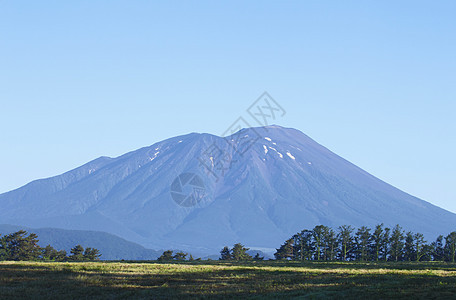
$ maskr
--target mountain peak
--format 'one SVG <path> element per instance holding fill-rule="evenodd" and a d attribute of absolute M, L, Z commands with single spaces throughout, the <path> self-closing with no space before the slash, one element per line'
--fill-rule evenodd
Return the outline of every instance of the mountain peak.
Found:
<path fill-rule="evenodd" d="M 34 227 L 52 227 L 70 229 L 105 231 L 152 248 L 175 248 L 202 253 L 214 253 L 227 244 L 242 242 L 251 248 L 274 248 L 297 231 L 320 224 L 335 227 L 345 224 L 355 226 L 374 226 L 380 223 L 390 226 L 400 223 L 406 230 L 421 232 L 431 239 L 444 232 L 454 230 L 456 215 L 407 194 L 378 179 L 323 147 L 298 130 L 275 125 L 245 128 L 227 137 L 194 133 L 168 139 L 115 158 L 101 158 L 58 176 L 33 182 L 19 189 L 0 195 L 0 223 Z"/>

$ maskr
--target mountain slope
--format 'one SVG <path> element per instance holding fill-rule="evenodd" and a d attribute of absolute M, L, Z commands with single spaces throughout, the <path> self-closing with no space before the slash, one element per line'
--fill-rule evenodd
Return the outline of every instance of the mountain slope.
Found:
<path fill-rule="evenodd" d="M 147 249 L 142 246 L 118 237 L 114 235 L 102 232 L 74 230 L 68 230 L 52 228 L 44 228 L 34 229 L 21 226 L 8 225 L 4 224 L 0 226 L 0 234 L 4 235 L 18 231 L 22 229 L 28 232 L 37 234 L 39 240 L 38 244 L 42 247 L 50 245 L 59 250 L 66 250 L 69 255 L 71 249 L 76 245 L 81 244 L 84 248 L 91 247 L 99 249 L 102 255 L 99 259 L 104 260 L 152 260 L 157 258 L 161 253 L 153 250 Z"/>
<path fill-rule="evenodd" d="M 337 227 L 343 223 L 357 226 L 384 223 L 389 226 L 399 223 L 406 229 L 421 232 L 431 239 L 455 229 L 456 215 L 405 193 L 378 179 L 326 149 L 298 130 L 272 126 L 265 127 L 244 129 L 227 138 L 195 133 L 166 140 L 116 158 L 101 158 L 62 175 L 33 182 L 19 189 L 0 195 L 0 222 L 35 227 L 52 227 L 109 232 L 151 248 L 177 248 L 191 251 L 196 254 L 213 253 L 223 246 L 241 242 L 252 248 L 265 250 L 277 247 L 285 239 L 299 230 L 321 224 Z M 170 187 L 181 173 L 196 173 L 204 183 L 206 196 L 195 206 L 180 206 L 171 198 Z M 226 168 L 223 172 L 218 168 L 221 161 Z"/>

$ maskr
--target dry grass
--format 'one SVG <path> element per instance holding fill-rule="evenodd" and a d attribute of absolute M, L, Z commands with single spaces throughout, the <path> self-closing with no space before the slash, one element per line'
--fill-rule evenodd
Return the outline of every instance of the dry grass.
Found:
<path fill-rule="evenodd" d="M 456 296 L 456 266 L 445 263 L 347 263 L 328 262 L 326 263 L 268 262 L 228 263 L 203 261 L 165 264 L 153 262 L 148 263 L 142 262 L 49 263 L 31 262 L 0 262 L 0 298 L 29 299 L 75 299 L 88 298 L 93 299 L 156 298 L 259 298 L 278 298 L 305 297 L 317 299 L 322 298 L 354 298 L 385 299 L 436 298 L 447 299 Z"/>

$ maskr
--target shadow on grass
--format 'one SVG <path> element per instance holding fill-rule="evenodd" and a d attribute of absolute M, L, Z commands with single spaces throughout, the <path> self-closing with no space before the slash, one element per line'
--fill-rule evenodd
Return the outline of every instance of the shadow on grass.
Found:
<path fill-rule="evenodd" d="M 243 297 L 258 298 L 285 298 L 301 296 L 313 298 L 452 298 L 456 293 L 456 274 L 446 274 L 441 276 L 424 270 L 441 270 L 448 269 L 449 264 L 435 265 L 424 264 L 421 269 L 411 264 L 404 264 L 403 269 L 411 272 L 393 272 L 399 269 L 397 263 L 386 269 L 385 264 L 371 268 L 366 264 L 344 264 L 338 268 L 338 264 L 326 263 L 295 264 L 291 262 L 229 263 L 212 262 L 207 263 L 148 264 L 116 264 L 106 263 L 84 264 L 64 264 L 0 263 L 0 298 L 78 299 L 83 298 L 113 299 L 134 298 L 204 298 L 208 297 L 233 298 Z M 385 269 L 385 273 L 369 272 L 370 269 Z M 423 270 L 417 273 L 413 270 Z M 111 265 L 111 269 L 105 268 Z M 342 268 L 350 270 L 346 272 Z"/>
<path fill-rule="evenodd" d="M 224 261 L 215 260 L 211 261 L 170 261 L 166 262 L 154 261 L 106 261 L 106 263 L 121 263 L 142 264 L 146 263 L 151 264 L 164 264 L 162 263 L 180 265 L 204 265 L 227 266 L 258 267 L 262 267 L 266 266 L 273 267 L 297 267 L 323 269 L 329 270 L 336 269 L 376 269 L 399 270 L 433 270 L 456 271 L 456 264 L 445 262 L 350 262 L 328 261 L 289 261 L 285 260 L 281 261 L 272 260 L 258 261 L 242 261 L 238 262 L 234 261 Z"/>

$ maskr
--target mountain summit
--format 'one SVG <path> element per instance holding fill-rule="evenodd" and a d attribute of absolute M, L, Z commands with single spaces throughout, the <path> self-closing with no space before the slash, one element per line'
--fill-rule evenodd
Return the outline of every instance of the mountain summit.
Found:
<path fill-rule="evenodd" d="M 102 157 L 56 177 L 34 181 L 16 190 L 0 195 L 0 223 L 36 227 L 51 227 L 69 229 L 105 231 L 154 249 L 174 248 L 205 254 L 214 254 L 225 245 L 241 242 L 254 249 L 272 249 L 296 232 L 320 224 L 336 227 L 343 224 L 373 226 L 380 223 L 390 226 L 400 223 L 405 229 L 423 233 L 429 239 L 454 230 L 456 215 L 403 192 L 371 175 L 328 150 L 298 130 L 272 126 L 241 130 L 227 137 L 193 133 L 168 139 L 115 158 Z"/>

